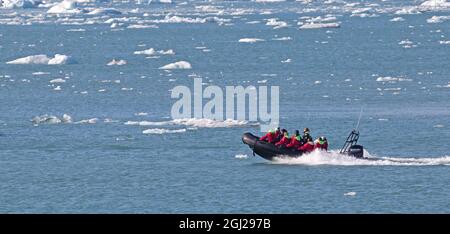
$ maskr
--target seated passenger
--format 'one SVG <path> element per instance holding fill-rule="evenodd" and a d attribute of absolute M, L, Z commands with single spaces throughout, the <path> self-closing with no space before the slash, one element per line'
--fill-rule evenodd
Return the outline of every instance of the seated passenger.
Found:
<path fill-rule="evenodd" d="M 327 151 L 328 147 L 328 143 L 326 137 L 322 136 L 316 140 L 315 143 L 315 149 L 318 149 Z"/>
<path fill-rule="evenodd" d="M 286 129 L 282 129 L 281 133 L 282 137 L 280 141 L 278 141 L 275 145 L 279 147 L 284 146 L 285 146 L 289 143 L 290 139 L 289 141 L 289 135 Z"/>
<path fill-rule="evenodd" d="M 302 141 L 302 137 L 300 135 L 298 130 L 296 130 L 294 135 L 292 136 L 290 141 L 289 144 L 286 145 L 287 148 L 291 148 L 296 149 L 300 146 Z"/>
<path fill-rule="evenodd" d="M 313 139 L 312 137 L 311 137 L 309 128 L 305 128 L 304 131 L 303 139 L 302 144 L 303 145 L 308 142 L 311 141 L 312 143 Z"/>
<path fill-rule="evenodd" d="M 298 150 L 302 151 L 303 152 L 307 152 L 305 153 L 311 152 L 315 149 L 313 141 L 309 141 L 307 142 L 298 148 Z"/>
<path fill-rule="evenodd" d="M 267 134 L 260 138 L 261 141 L 265 141 L 270 143 L 274 143 L 276 139 L 280 134 L 280 131 L 278 127 L 276 130 L 271 129 Z"/>

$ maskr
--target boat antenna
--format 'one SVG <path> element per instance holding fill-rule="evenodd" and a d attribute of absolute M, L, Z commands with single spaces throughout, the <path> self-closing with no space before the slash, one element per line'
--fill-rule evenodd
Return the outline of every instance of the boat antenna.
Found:
<path fill-rule="evenodd" d="M 355 130 L 357 131 L 359 127 L 361 118 L 362 116 L 363 110 L 363 106 L 361 106 L 360 114 L 358 120 Z"/>

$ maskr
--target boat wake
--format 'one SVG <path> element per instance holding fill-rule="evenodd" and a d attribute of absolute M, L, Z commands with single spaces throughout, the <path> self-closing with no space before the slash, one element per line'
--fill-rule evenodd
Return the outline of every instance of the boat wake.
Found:
<path fill-rule="evenodd" d="M 439 165 L 450 166 L 450 156 L 436 157 L 410 158 L 388 157 L 378 157 L 370 154 L 365 150 L 364 154 L 366 158 L 362 159 L 340 154 L 338 150 L 334 150 L 329 152 L 315 151 L 298 158 L 286 157 L 278 157 L 270 163 L 275 164 L 300 165 L 329 165 L 352 166 L 434 166 Z"/>

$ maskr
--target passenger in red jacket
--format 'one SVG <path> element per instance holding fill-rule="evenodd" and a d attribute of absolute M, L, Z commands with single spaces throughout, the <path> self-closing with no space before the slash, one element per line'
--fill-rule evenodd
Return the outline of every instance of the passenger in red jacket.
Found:
<path fill-rule="evenodd" d="M 314 144 L 312 141 L 308 141 L 308 142 L 299 147 L 298 150 L 302 151 L 303 152 L 311 152 L 315 149 Z"/>
<path fill-rule="evenodd" d="M 292 148 L 296 149 L 300 146 L 302 141 L 302 137 L 300 135 L 298 130 L 296 130 L 294 135 L 291 138 L 289 144 L 286 145 L 287 148 Z"/>
<path fill-rule="evenodd" d="M 279 147 L 285 146 L 290 143 L 289 135 L 286 129 L 282 129 L 281 132 L 282 136 L 281 140 L 276 143 L 275 145 Z"/>
<path fill-rule="evenodd" d="M 275 143 L 276 139 L 278 138 L 281 133 L 279 128 L 278 128 L 275 130 L 271 129 L 267 134 L 260 138 L 261 141 L 265 141 L 271 143 Z"/>
<path fill-rule="evenodd" d="M 315 149 L 318 149 L 327 151 L 328 149 L 328 143 L 326 137 L 322 136 L 316 140 L 315 143 Z"/>

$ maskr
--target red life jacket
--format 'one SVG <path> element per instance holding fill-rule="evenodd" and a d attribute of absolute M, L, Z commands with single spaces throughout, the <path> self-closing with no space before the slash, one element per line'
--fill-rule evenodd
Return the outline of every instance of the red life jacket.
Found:
<path fill-rule="evenodd" d="M 285 145 L 289 144 L 290 139 L 289 138 L 288 136 L 283 136 L 283 137 L 280 141 L 275 144 L 277 146 Z"/>
<path fill-rule="evenodd" d="M 323 143 L 325 144 L 320 144 L 318 141 L 315 145 L 315 149 L 325 150 L 325 152 L 328 148 L 328 143 L 326 142 Z"/>
<path fill-rule="evenodd" d="M 297 149 L 304 152 L 312 152 L 315 148 L 313 143 L 311 142 L 307 142 L 309 143 L 306 143 L 302 146 Z"/>
<path fill-rule="evenodd" d="M 267 134 L 260 138 L 261 141 L 272 142 L 274 139 L 275 134 L 271 132 L 268 132 Z"/>
<path fill-rule="evenodd" d="M 291 138 L 290 143 L 285 146 L 288 148 L 298 148 L 301 144 L 301 138 L 302 137 L 293 135 Z"/>

